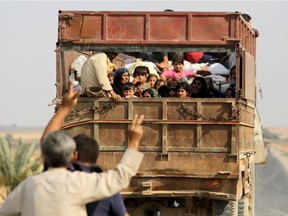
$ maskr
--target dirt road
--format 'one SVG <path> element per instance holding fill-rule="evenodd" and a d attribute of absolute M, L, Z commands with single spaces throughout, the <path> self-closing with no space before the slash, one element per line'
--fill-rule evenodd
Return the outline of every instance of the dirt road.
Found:
<path fill-rule="evenodd" d="M 271 147 L 267 158 L 267 163 L 264 165 L 256 165 L 256 200 L 255 204 L 256 210 L 256 216 L 288 216 L 288 162 L 288 156 L 283 156 L 283 151 L 279 151 L 279 148 L 275 148 Z"/>

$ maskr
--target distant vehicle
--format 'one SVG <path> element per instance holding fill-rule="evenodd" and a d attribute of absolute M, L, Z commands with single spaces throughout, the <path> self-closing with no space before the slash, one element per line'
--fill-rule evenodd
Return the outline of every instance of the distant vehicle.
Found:
<path fill-rule="evenodd" d="M 249 23 L 242 16 L 240 12 L 181 12 L 167 11 L 163 12 L 93 11 L 59 11 L 58 40 L 56 49 L 57 65 L 57 87 L 56 101 L 59 101 L 67 89 L 70 65 L 81 54 L 88 56 L 94 51 L 109 52 L 205 52 L 225 56 L 235 53 L 236 76 L 236 98 L 192 98 L 188 99 L 170 98 L 139 98 L 127 100 L 123 98 L 121 102 L 115 103 L 108 98 L 80 97 L 78 105 L 66 120 L 62 128 L 73 136 L 80 133 L 92 135 L 100 141 L 101 154 L 98 162 L 104 170 L 114 168 L 120 159 L 127 145 L 127 130 L 134 114 L 145 114 L 144 127 L 145 133 L 139 150 L 145 153 L 144 160 L 136 177 L 132 179 L 130 186 L 122 192 L 128 212 L 132 215 L 146 216 L 153 215 L 177 216 L 243 215 L 254 215 L 255 183 L 254 169 L 256 148 L 254 140 L 256 87 L 256 34 Z"/>

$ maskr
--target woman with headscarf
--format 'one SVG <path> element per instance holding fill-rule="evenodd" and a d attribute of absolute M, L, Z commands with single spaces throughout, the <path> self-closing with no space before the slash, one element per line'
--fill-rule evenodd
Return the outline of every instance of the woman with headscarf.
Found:
<path fill-rule="evenodd" d="M 121 95 L 121 97 L 125 97 L 123 93 L 123 88 L 125 83 L 129 82 L 130 77 L 129 72 L 130 71 L 126 68 L 121 68 L 115 71 L 114 81 L 114 84 L 112 86 L 115 93 Z"/>
<path fill-rule="evenodd" d="M 192 83 L 191 84 L 191 98 L 209 98 L 210 96 L 207 87 L 205 78 L 199 76 L 195 78 L 194 78 Z"/>

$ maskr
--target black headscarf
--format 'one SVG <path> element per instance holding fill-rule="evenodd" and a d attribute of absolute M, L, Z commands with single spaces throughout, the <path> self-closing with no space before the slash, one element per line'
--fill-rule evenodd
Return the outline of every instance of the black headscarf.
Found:
<path fill-rule="evenodd" d="M 210 97 L 207 87 L 205 78 L 199 76 L 195 78 L 194 78 L 192 83 L 191 84 L 191 98 L 208 98 Z M 192 88 L 193 83 L 197 80 L 199 80 L 201 82 L 202 86 L 197 93 L 193 93 Z"/>
<path fill-rule="evenodd" d="M 121 68 L 115 71 L 114 81 L 114 84 L 112 86 L 115 93 L 121 95 L 121 97 L 124 97 L 123 90 L 124 84 L 121 82 L 123 74 L 126 73 L 130 74 L 129 73 L 129 72 L 127 68 Z"/>

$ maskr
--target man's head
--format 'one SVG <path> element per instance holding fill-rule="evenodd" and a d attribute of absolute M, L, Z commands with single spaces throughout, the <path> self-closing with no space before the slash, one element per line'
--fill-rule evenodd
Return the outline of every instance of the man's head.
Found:
<path fill-rule="evenodd" d="M 63 131 L 55 131 L 57 132 L 52 132 L 46 135 L 42 141 L 41 144 L 41 151 L 45 161 L 49 167 L 66 167 L 69 163 L 71 160 L 73 156 L 73 154 L 76 148 L 76 144 L 73 138 L 71 137 Z"/>
<path fill-rule="evenodd" d="M 93 166 L 96 162 L 98 158 L 99 152 L 99 145 L 97 141 L 92 137 L 84 134 L 80 134 L 76 136 L 75 135 L 74 139 L 76 143 L 76 149 L 78 153 L 78 158 L 75 160 L 78 162 L 93 164 Z"/>
<path fill-rule="evenodd" d="M 105 53 L 111 62 L 113 61 L 113 59 L 119 54 L 116 52 L 105 52 Z"/>

